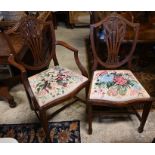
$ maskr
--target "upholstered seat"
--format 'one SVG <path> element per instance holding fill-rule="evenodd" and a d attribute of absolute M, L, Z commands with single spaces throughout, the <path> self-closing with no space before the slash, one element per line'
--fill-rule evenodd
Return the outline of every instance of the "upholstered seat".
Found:
<path fill-rule="evenodd" d="M 30 85 L 35 96 L 38 102 L 40 107 L 43 106 L 48 103 L 66 95 L 72 92 L 77 88 L 87 81 L 89 80 L 87 78 L 68 69 L 60 67 L 61 66 L 55 66 L 53 67 L 48 69 L 38 74 L 32 76 L 28 78 Z"/>
<path fill-rule="evenodd" d="M 89 97 L 90 99 L 94 99 L 114 101 L 126 101 L 134 99 L 143 99 L 150 98 L 150 96 L 140 83 L 133 74 L 130 70 L 99 70 L 94 72 L 93 78 L 90 91 L 90 95 Z"/>

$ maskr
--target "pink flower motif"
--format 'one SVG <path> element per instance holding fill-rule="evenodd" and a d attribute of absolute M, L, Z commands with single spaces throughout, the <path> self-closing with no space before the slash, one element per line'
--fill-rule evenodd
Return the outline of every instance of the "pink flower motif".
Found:
<path fill-rule="evenodd" d="M 31 87 L 32 88 L 36 88 L 36 84 L 32 83 L 30 83 Z"/>
<path fill-rule="evenodd" d="M 133 89 L 130 90 L 130 95 L 133 96 L 137 95 L 137 90 Z"/>
<path fill-rule="evenodd" d="M 63 83 L 63 87 L 67 87 L 67 83 Z"/>
<path fill-rule="evenodd" d="M 100 89 L 96 90 L 95 88 L 94 93 L 95 94 L 96 94 L 100 96 L 104 96 L 105 93 L 103 89 Z"/>
<path fill-rule="evenodd" d="M 110 88 L 112 89 L 109 89 L 107 93 L 108 93 L 109 96 L 116 96 L 118 94 L 117 89 Z"/>
<path fill-rule="evenodd" d="M 64 79 L 60 76 L 59 76 L 55 79 L 58 80 L 62 80 Z"/>
<path fill-rule="evenodd" d="M 99 94 L 104 95 L 105 94 L 103 89 L 100 89 Z"/>
<path fill-rule="evenodd" d="M 42 90 L 38 92 L 37 95 L 40 96 L 44 96 L 48 93 L 46 92 L 48 91 Z"/>
<path fill-rule="evenodd" d="M 115 77 L 114 78 L 114 82 L 119 85 L 125 85 L 127 82 L 128 81 L 121 76 L 117 76 Z"/>
<path fill-rule="evenodd" d="M 101 71 L 96 74 L 96 78 L 97 77 L 101 75 L 108 74 L 108 71 L 104 70 L 105 71 Z"/>

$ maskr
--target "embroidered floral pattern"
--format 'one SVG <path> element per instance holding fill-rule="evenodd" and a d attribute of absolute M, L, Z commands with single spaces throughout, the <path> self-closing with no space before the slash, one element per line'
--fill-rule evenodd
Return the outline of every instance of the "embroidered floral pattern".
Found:
<path fill-rule="evenodd" d="M 134 76 L 131 71 L 127 70 L 102 70 L 100 71 L 96 71 L 94 74 L 91 90 L 90 97 L 90 99 L 100 99 L 118 101 L 122 101 L 139 98 L 149 98 L 150 96 Z"/>
<path fill-rule="evenodd" d="M 59 97 L 66 95 L 71 92 L 76 88 L 82 84 L 86 81 L 87 81 L 87 78 L 83 76 L 69 70 L 61 67 L 60 66 L 56 66 L 53 68 L 51 68 L 44 71 L 31 77 L 28 79 L 33 92 L 40 105 L 41 106 Z"/>

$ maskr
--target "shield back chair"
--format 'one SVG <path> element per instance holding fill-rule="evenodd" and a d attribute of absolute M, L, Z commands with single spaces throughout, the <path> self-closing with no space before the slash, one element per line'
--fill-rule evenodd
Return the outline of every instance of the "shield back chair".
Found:
<path fill-rule="evenodd" d="M 94 107 L 96 106 L 101 108 L 101 106 L 105 107 L 116 108 L 132 107 L 136 115 L 140 121 L 140 125 L 138 129 L 139 132 L 142 132 L 148 115 L 152 104 L 153 99 L 150 96 L 134 75 L 131 70 L 122 69 L 125 64 L 131 69 L 132 61 L 132 56 L 134 52 L 136 46 L 139 28 L 139 24 L 131 22 L 116 13 L 111 14 L 101 21 L 90 26 L 90 32 L 91 46 L 93 54 L 93 68 L 92 66 L 93 73 L 91 79 L 89 91 L 88 95 L 87 104 L 88 114 L 87 112 L 88 120 L 88 133 L 92 135 L 92 122 L 94 111 Z M 104 41 L 106 48 L 101 50 L 98 52 L 95 46 L 94 33 L 95 29 L 99 28 L 102 27 L 104 31 Z M 121 54 L 121 49 L 122 45 L 125 41 L 126 34 L 129 27 L 134 30 L 134 37 L 131 41 L 130 48 L 125 54 Z M 138 113 L 133 106 L 139 104 L 144 104 L 142 116 Z M 99 65 L 104 70 L 97 70 Z M 104 55 L 104 58 L 101 58 L 101 55 Z"/>
<path fill-rule="evenodd" d="M 21 71 L 21 75 L 22 81 L 26 91 L 32 110 L 34 110 L 41 123 L 48 138 L 49 138 L 48 120 L 68 106 L 72 104 L 76 101 L 80 99 L 75 95 L 83 88 L 88 88 L 88 76 L 87 72 L 80 62 L 78 55 L 78 50 L 74 48 L 66 43 L 62 41 L 56 41 L 55 37 L 55 33 L 52 22 L 47 22 L 37 19 L 33 17 L 28 16 L 21 19 L 17 25 L 12 30 L 8 30 L 5 34 L 9 39 L 8 34 L 14 31 L 18 31 L 24 41 L 23 49 L 27 50 L 21 50 L 18 55 L 13 54 L 10 55 L 8 60 L 10 64 L 16 67 Z M 55 51 L 56 45 L 61 45 L 66 48 L 70 51 L 74 53 L 75 61 L 82 74 L 77 73 L 66 68 L 59 66 Z M 59 109 L 53 113 L 49 117 L 47 114 L 47 110 L 60 104 L 68 100 L 74 98 L 74 101 L 70 102 Z M 32 56 L 31 61 L 26 61 L 20 58 L 22 54 L 23 56 L 25 51 L 25 55 L 28 54 L 28 60 Z M 12 49 L 12 53 L 15 53 L 14 49 L 8 39 L 9 46 Z M 54 67 L 48 67 L 52 59 L 54 63 Z"/>

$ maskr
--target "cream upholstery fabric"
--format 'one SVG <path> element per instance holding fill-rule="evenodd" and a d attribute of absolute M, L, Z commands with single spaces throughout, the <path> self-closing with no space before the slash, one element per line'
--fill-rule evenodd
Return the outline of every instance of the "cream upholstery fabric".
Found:
<path fill-rule="evenodd" d="M 151 97 L 149 95 L 133 74 L 131 71 L 127 70 L 101 70 L 99 71 L 95 71 L 94 73 L 90 91 L 90 95 L 89 98 L 92 99 L 108 100 L 113 101 L 127 101 L 133 99 L 147 98 Z"/>
<path fill-rule="evenodd" d="M 89 79 L 68 69 L 60 67 L 61 66 L 56 66 L 52 68 L 50 68 L 40 73 L 30 77 L 28 79 L 33 92 L 40 106 L 42 106 L 56 99 L 64 96 L 70 93 Z"/>

